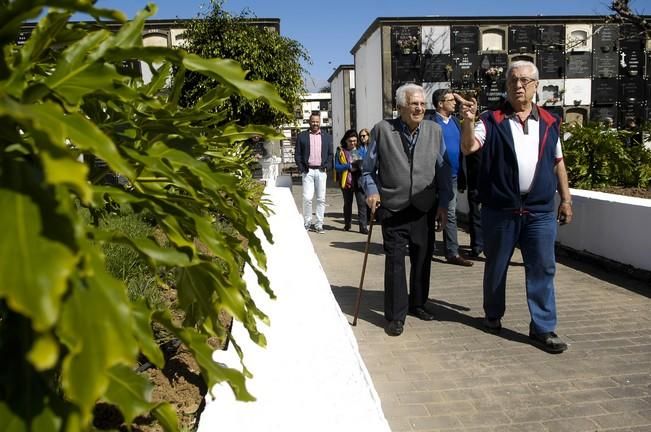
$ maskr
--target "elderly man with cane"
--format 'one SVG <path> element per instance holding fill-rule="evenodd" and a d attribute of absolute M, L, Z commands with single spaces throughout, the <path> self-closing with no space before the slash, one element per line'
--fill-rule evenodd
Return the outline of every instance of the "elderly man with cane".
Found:
<path fill-rule="evenodd" d="M 509 262 L 516 245 L 520 247 L 524 263 L 526 293 L 531 319 L 529 329 L 529 336 L 533 344 L 550 353 L 562 353 L 568 346 L 555 333 L 557 321 L 554 280 L 556 266 L 554 244 L 558 224 L 570 223 L 573 215 L 571 199 L 560 139 L 560 119 L 532 102 L 538 86 L 538 70 L 532 62 L 517 61 L 510 64 L 506 74 L 507 100 L 499 109 L 483 112 L 478 123 L 474 123 L 477 110 L 476 100 L 463 101 L 462 152 L 469 154 L 482 149 L 478 183 L 486 261 L 483 283 L 485 320 L 484 325 L 487 332 L 498 333 L 501 329 L 501 319 L 505 312 L 505 286 Z M 560 194 L 560 205 L 556 210 L 554 200 L 556 191 Z"/>
<path fill-rule="evenodd" d="M 387 324 L 386 331 L 391 337 L 402 334 L 407 313 L 428 321 L 434 319 L 432 307 L 427 304 L 428 297 L 434 234 L 434 218 L 438 232 L 446 225 L 447 209 L 451 194 L 451 172 L 440 127 L 434 121 L 424 120 L 426 106 L 424 88 L 414 84 L 406 84 L 396 90 L 396 102 L 400 118 L 383 120 L 374 126 L 368 151 L 362 165 L 362 184 L 367 196 L 367 204 L 374 210 L 382 229 L 385 258 L 384 289 L 384 311 Z M 405 258 L 408 253 L 410 258 L 411 266 L 408 292 L 406 277 Z M 439 197 L 438 208 L 435 208 L 437 192 Z"/>

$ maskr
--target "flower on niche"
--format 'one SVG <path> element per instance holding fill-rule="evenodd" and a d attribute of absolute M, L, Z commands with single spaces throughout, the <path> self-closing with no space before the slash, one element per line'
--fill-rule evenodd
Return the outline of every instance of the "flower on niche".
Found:
<path fill-rule="evenodd" d="M 495 66 L 488 68 L 485 73 L 487 76 L 494 79 L 502 75 L 503 71 L 503 67 L 493 67 Z"/>
<path fill-rule="evenodd" d="M 418 45 L 418 38 L 415 36 L 411 36 L 405 39 L 399 39 L 397 43 L 402 53 L 407 54 L 412 52 L 416 52 Z"/>

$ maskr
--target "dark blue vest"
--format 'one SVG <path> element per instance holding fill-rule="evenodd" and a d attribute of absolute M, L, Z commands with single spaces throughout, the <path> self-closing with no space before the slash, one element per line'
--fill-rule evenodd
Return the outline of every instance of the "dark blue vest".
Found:
<path fill-rule="evenodd" d="M 539 117 L 539 155 L 530 191 L 524 195 L 520 193 L 518 164 L 509 122 L 507 116 L 506 107 L 493 111 L 488 111 L 479 116 L 486 128 L 486 140 L 482 149 L 482 157 L 478 182 L 479 197 L 482 204 L 493 209 L 504 210 L 554 211 L 554 198 L 557 187 L 557 178 L 554 171 L 555 165 L 555 151 L 560 132 L 560 119 L 542 108 L 538 107 Z"/>

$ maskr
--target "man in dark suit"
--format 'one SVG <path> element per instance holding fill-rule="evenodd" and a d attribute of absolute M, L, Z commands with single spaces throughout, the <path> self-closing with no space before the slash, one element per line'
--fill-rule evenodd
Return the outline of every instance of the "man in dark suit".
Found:
<path fill-rule="evenodd" d="M 326 191 L 327 173 L 333 166 L 333 151 L 332 136 L 320 130 L 320 116 L 318 112 L 310 114 L 309 123 L 309 130 L 299 133 L 296 141 L 295 154 L 295 161 L 302 176 L 303 198 L 303 211 L 304 225 L 307 230 L 312 229 L 312 203 L 315 193 L 317 202 L 316 211 L 316 222 L 313 229 L 318 233 L 324 233 L 323 225 L 326 202 Z"/>

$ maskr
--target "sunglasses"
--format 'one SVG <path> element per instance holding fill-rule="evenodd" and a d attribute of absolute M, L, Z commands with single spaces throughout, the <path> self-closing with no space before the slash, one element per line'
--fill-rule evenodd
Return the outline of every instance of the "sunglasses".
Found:
<path fill-rule="evenodd" d="M 365 134 L 361 134 L 358 136 L 363 137 L 367 137 L 369 136 Z"/>

